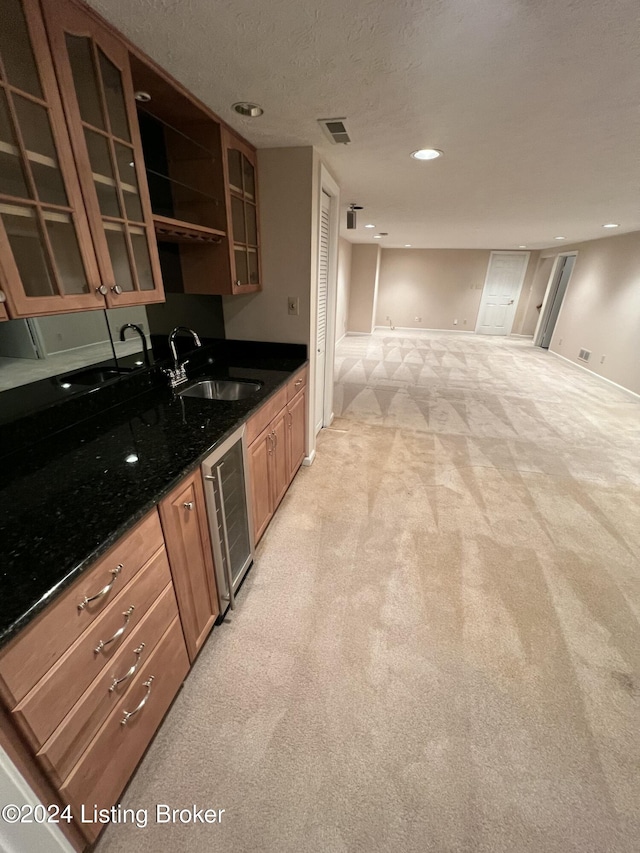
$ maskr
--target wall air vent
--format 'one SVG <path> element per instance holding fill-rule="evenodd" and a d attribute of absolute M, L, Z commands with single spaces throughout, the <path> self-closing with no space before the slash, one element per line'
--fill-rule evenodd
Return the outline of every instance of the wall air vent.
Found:
<path fill-rule="evenodd" d="M 319 119 L 318 122 L 332 143 L 337 144 L 349 144 L 351 141 L 344 123 L 346 119 L 344 117 L 338 118 Z"/>
<path fill-rule="evenodd" d="M 588 362 L 589 360 L 592 352 L 585 349 L 580 349 L 578 356 L 578 359 L 583 360 L 581 361 Z"/>

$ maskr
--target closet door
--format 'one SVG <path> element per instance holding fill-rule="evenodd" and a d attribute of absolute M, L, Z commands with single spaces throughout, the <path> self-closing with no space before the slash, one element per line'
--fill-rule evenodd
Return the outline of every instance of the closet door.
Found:
<path fill-rule="evenodd" d="M 164 296 L 139 132 L 127 47 L 119 38 L 86 12 L 68 0 L 47 0 L 44 5 L 44 15 L 88 215 L 108 304 L 112 307 L 162 301 Z"/>
<path fill-rule="evenodd" d="M 74 162 L 42 18 L 37 0 L 3 0 L 3 18 L 0 35 L 0 289 L 6 301 L 0 307 L 12 317 L 24 317 L 104 307 L 104 299 L 97 290 L 101 282 Z"/>

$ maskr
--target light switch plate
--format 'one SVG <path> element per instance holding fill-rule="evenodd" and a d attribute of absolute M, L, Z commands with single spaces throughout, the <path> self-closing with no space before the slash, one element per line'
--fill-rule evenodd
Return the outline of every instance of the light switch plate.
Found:
<path fill-rule="evenodd" d="M 288 314 L 296 316 L 299 315 L 299 299 L 296 297 L 288 297 Z"/>

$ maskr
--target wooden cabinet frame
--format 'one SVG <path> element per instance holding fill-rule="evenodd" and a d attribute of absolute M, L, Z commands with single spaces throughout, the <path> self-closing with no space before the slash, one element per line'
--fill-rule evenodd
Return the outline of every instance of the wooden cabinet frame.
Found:
<path fill-rule="evenodd" d="M 95 251 L 85 213 L 85 208 L 72 151 L 44 24 L 38 0 L 21 0 L 43 97 L 39 98 L 11 85 L 3 72 L 0 85 L 6 90 L 47 109 L 51 131 L 61 177 L 67 196 L 68 205 L 64 206 L 0 194 L 0 204 L 33 209 L 41 234 L 48 270 L 52 283 L 60 290 L 56 296 L 28 296 L 23 287 L 20 274 L 4 227 L 0 219 L 0 284 L 6 297 L 5 311 L 12 317 L 27 317 L 47 314 L 104 308 L 104 299 L 96 290 L 101 282 Z M 80 255 L 89 288 L 89 293 L 65 294 L 56 269 L 50 244 L 43 217 L 43 208 L 53 212 L 57 211 L 70 217 L 76 234 Z M 26 150 L 11 97 L 8 97 L 8 112 L 16 128 L 16 141 L 20 156 L 26 159 Z M 31 184 L 30 176 L 26 175 L 27 185 Z M 35 197 L 34 186 L 29 189 Z"/>
<path fill-rule="evenodd" d="M 103 284 L 107 289 L 106 295 L 107 307 L 118 307 L 164 301 L 164 292 L 156 243 L 135 104 L 127 43 L 85 10 L 69 0 L 56 0 L 43 5 L 44 18 L 50 41 L 72 145 Z M 154 284 L 154 290 L 139 290 L 134 254 L 127 225 L 124 230 L 130 267 L 133 275 L 134 290 L 117 293 L 117 285 L 107 245 L 104 226 L 105 217 L 100 210 L 84 134 L 85 127 L 75 93 L 75 85 L 65 39 L 67 33 L 87 38 L 93 41 L 120 72 L 122 78 L 124 103 L 134 155 L 134 165 L 138 187 L 138 193 L 144 222 L 141 226 L 144 230 Z M 116 190 L 121 211 L 125 211 L 121 191 L 116 180 Z M 119 138 L 107 127 L 106 136 L 110 144 Z M 132 221 L 125 214 L 113 221 Z M 113 172 L 117 175 L 117 165 L 113 161 Z M 101 97 L 104 102 L 105 94 L 101 89 Z"/>

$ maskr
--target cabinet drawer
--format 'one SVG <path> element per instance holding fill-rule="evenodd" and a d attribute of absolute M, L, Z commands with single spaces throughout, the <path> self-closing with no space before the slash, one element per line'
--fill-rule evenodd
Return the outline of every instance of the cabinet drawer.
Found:
<path fill-rule="evenodd" d="M 286 386 L 287 390 L 287 402 L 291 401 L 307 384 L 308 368 L 305 366 L 298 371 L 289 381 Z"/>
<path fill-rule="evenodd" d="M 152 511 L 87 571 L 40 616 L 29 625 L 0 655 L 0 691 L 10 708 L 18 703 L 69 647 L 95 620 L 163 543 L 162 533 L 157 510 Z M 108 592 L 84 606 L 85 601 L 109 586 Z"/>
<path fill-rule="evenodd" d="M 164 588 L 171 582 L 171 577 L 166 552 L 163 546 L 156 554 L 62 657 L 57 663 L 12 712 L 33 746 L 41 746 L 93 680 L 116 654 Z"/>
<path fill-rule="evenodd" d="M 143 619 L 102 672 L 93 682 L 52 735 L 38 754 L 43 765 L 58 785 L 66 778 L 88 745 L 91 739 L 120 699 L 132 686 L 135 675 L 149 657 L 167 629 L 178 614 L 176 601 L 172 585 L 168 585 Z M 115 686 L 114 681 L 127 677 Z M 135 666 L 135 672 L 129 674 Z"/>
<path fill-rule="evenodd" d="M 287 400 L 287 391 L 286 386 L 278 391 L 275 396 L 270 399 L 247 421 L 246 432 L 246 442 L 248 447 L 254 441 L 286 404 Z"/>
<path fill-rule="evenodd" d="M 189 662 L 179 619 L 176 617 L 147 662 L 142 666 L 131 687 L 121 699 L 105 722 L 59 791 L 78 816 L 82 803 L 90 816 L 95 805 L 98 809 L 111 807 L 118 799 L 164 716 L 189 669 Z M 104 825 L 85 823 L 80 828 L 90 842 L 94 840 Z M 126 714 L 134 712 L 123 725 Z"/>

